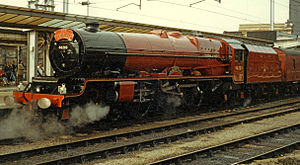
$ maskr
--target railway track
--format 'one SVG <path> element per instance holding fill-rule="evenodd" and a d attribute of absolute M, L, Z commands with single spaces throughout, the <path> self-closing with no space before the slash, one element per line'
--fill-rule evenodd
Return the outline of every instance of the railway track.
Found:
<path fill-rule="evenodd" d="M 18 138 L 16 138 L 4 139 L 0 140 L 0 145 L 4 145 L 15 144 L 26 141 L 26 139 L 22 137 Z"/>
<path fill-rule="evenodd" d="M 2 155 L 0 155 L 0 163 L 5 164 L 42 164 L 65 163 L 70 163 L 83 162 L 95 159 L 106 158 L 110 156 L 130 152 L 128 151 L 139 150 L 145 147 L 155 146 L 160 143 L 170 143 L 179 139 L 192 137 L 193 136 L 221 129 L 242 123 L 260 120 L 266 118 L 293 112 L 298 111 L 300 107 L 299 99 L 298 101 L 289 101 L 282 103 L 266 105 L 264 107 L 246 108 L 246 109 L 233 112 L 228 112 L 221 114 L 212 114 L 208 116 L 198 116 L 191 118 L 174 122 L 164 123 L 165 124 L 152 125 L 138 129 L 134 128 L 129 131 L 117 131 L 116 133 L 108 134 L 94 138 L 87 139 L 68 143 L 40 148 Z"/>
<path fill-rule="evenodd" d="M 235 165 L 239 164 L 250 163 L 254 160 L 269 158 L 284 153 L 300 148 L 300 124 L 296 124 L 291 126 L 279 128 L 261 133 L 256 135 L 250 136 L 213 146 L 190 152 L 154 162 L 150 165 L 169 164 L 195 164 L 218 165 L 231 164 Z"/>

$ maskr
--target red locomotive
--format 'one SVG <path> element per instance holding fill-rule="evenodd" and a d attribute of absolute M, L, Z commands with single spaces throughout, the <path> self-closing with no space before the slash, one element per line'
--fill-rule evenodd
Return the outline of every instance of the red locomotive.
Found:
<path fill-rule="evenodd" d="M 27 86 L 24 91 L 14 92 L 15 100 L 23 104 L 36 101 L 40 110 L 45 111 L 55 110 L 60 114 L 62 119 L 68 118 L 68 112 L 73 105 L 85 104 L 91 101 L 116 107 L 125 106 L 136 114 L 144 114 L 154 107 L 164 106 L 167 97 L 175 97 L 180 98 L 181 105 L 191 108 L 198 108 L 204 101 L 209 101 L 219 105 L 230 104 L 239 104 L 247 98 L 253 99 L 268 96 L 272 97 L 289 94 L 299 90 L 300 68 L 296 66 L 300 63 L 300 57 L 297 52 L 286 51 L 270 47 L 244 44 L 237 40 L 229 39 L 206 38 L 191 36 L 184 36 L 178 32 L 153 31 L 149 34 L 119 33 L 100 31 L 97 24 L 91 24 L 84 29 L 74 30 L 61 29 L 56 31 L 50 46 L 50 52 L 49 57 L 56 76 L 52 77 L 34 78 L 32 83 Z M 119 111 L 126 111 L 124 108 Z"/>

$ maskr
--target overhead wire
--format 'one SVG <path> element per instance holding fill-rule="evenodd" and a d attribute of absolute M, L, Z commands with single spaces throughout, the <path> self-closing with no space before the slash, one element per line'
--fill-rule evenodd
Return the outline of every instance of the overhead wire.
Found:
<path fill-rule="evenodd" d="M 235 16 L 228 14 L 220 12 L 214 11 L 209 10 L 201 8 L 178 3 L 164 1 L 162 0 L 146 0 L 149 1 L 155 1 L 167 4 L 170 4 L 183 7 L 191 8 L 211 13 L 228 17 L 240 20 L 252 22 L 261 24 L 261 22 L 252 20 L 253 19 L 244 18 L 237 16 Z M 168 18 L 158 17 L 152 15 L 148 15 L 131 12 L 126 11 L 122 11 L 118 10 L 117 12 L 124 13 L 131 15 L 139 16 L 144 17 L 156 19 L 161 20 L 184 23 L 185 24 L 193 25 L 210 28 L 221 30 L 221 29 L 224 30 L 223 28 L 205 25 L 197 24 L 185 21 L 180 21 L 173 19 Z M 116 10 L 112 9 L 90 5 L 89 8 L 91 8 L 103 10 L 116 12 L 117 11 Z M 102 2 L 98 0 L 93 0 L 93 2 L 97 1 L 97 3 L 109 3 L 126 1 L 127 0 L 122 0 L 106 1 Z M 241 14 L 246 15 L 250 17 L 263 19 L 266 20 L 265 18 L 262 18 L 248 14 L 242 12 L 236 11 L 232 11 Z M 212 6 L 214 6 L 222 9 L 229 10 L 229 9 L 209 4 Z M 73 5 L 82 6 L 82 5 L 78 3 L 79 4 L 67 3 Z M 57 0 L 53 0 L 57 3 L 62 3 L 60 4 L 64 3 Z M 277 2 L 277 4 L 283 5 L 281 4 Z"/>
<path fill-rule="evenodd" d="M 222 9 L 227 10 L 231 12 L 232 12 L 248 16 L 249 17 L 265 20 L 269 20 L 269 18 L 265 18 L 259 17 L 245 13 L 238 11 L 222 7 L 218 5 L 209 4 L 208 2 L 207 6 L 208 5 Z M 186 7 L 191 7 L 193 6 L 181 4 L 169 2 L 164 1 L 160 0 L 146 0 L 149 1 L 156 1 L 166 3 L 175 4 L 173 5 L 178 5 Z M 242 17 L 237 18 L 236 16 L 231 16 L 233 15 L 226 14 L 225 16 L 235 17 L 235 18 L 248 21 L 256 23 L 260 23 L 262 22 L 254 21 L 250 20 L 246 18 L 240 18 Z M 274 1 L 276 2 L 274 3 L 284 7 L 288 8 L 290 8 L 282 4 L 277 2 L 278 1 Z M 114 1 L 108 1 L 111 2 L 115 2 L 126 1 L 124 0 L 118 0 Z M 204 10 L 209 12 L 208 10 L 195 7 L 193 8 L 198 9 Z M 222 13 L 217 13 L 220 15 L 225 15 Z M 218 14 L 213 11 L 210 11 L 216 14 Z M 99 2 L 102 3 L 106 3 L 104 2 Z M 298 2 L 295 0 L 294 0 L 294 1 Z M 95 0 L 98 1 L 100 0 Z M 300 11 L 295 11 L 298 12 Z M 106 2 L 108 2 L 107 0 Z"/>
<path fill-rule="evenodd" d="M 237 16 L 233 16 L 228 14 L 220 13 L 221 12 L 212 11 L 205 9 L 203 9 L 195 7 L 187 6 L 189 5 L 180 4 L 172 2 L 168 2 L 160 0 L 146 0 L 149 1 L 156 1 L 164 3 L 169 4 L 185 7 L 193 8 L 195 9 L 204 11 L 212 13 L 219 15 L 225 16 L 241 20 L 246 21 L 252 22 L 254 23 L 263 24 L 260 22 L 251 20 L 246 18 L 242 18 Z M 135 13 L 130 12 L 118 11 L 121 12 L 129 14 L 133 14 L 141 16 L 151 17 L 152 18 L 161 19 L 161 17 L 156 17 L 145 15 L 143 15 Z M 164 20 L 176 21 L 178 20 L 174 20 L 166 19 Z M 212 27 L 216 29 L 222 29 L 217 27 L 216 27 Z M 96 8 L 98 7 L 93 7 Z M 191 24 L 193 23 L 188 23 Z M 206 25 L 201 25 L 204 26 Z"/>
<path fill-rule="evenodd" d="M 226 10 L 231 12 L 240 14 L 249 16 L 254 18 L 263 19 L 267 20 L 267 18 L 263 18 L 249 14 L 245 13 L 235 10 L 222 7 L 219 5 L 215 5 L 208 3 L 207 4 L 207 5 L 215 7 Z M 147 0 L 150 1 L 156 1 L 154 0 Z"/>
<path fill-rule="evenodd" d="M 93 2 L 102 3 L 111 3 L 120 2 L 129 1 L 127 0 L 113 0 L 107 1 L 97 0 L 93 0 Z"/>
<path fill-rule="evenodd" d="M 211 13 L 228 17 L 245 21 L 248 21 L 254 23 L 262 24 L 262 22 L 251 20 L 253 19 L 244 18 L 227 14 L 220 12 L 213 11 L 196 7 L 191 6 L 183 4 L 171 2 L 169 2 L 161 0 L 146 0 L 149 1 L 155 1 L 163 3 L 175 5 L 183 7 L 194 8 L 192 9 L 200 10 Z M 166 18 L 158 17 L 147 15 L 130 12 L 117 10 L 119 11 L 118 12 L 139 16 L 151 18 L 162 20 L 171 21 L 173 21 L 180 22 L 177 20 Z M 210 26 L 205 25 L 201 25 L 189 22 L 183 21 L 179 21 L 182 23 L 199 26 L 212 28 L 221 30 L 220 29 L 222 28 Z M 268 19 L 255 16 L 241 12 L 237 11 L 233 11 L 240 14 L 246 15 L 250 17 L 266 20 L 268 20 Z M 115 10 L 111 9 L 98 7 L 92 6 L 89 7 L 91 8 L 100 9 L 102 10 L 113 11 L 115 12 Z M 109 1 L 112 2 L 119 2 L 124 0 L 117 0 L 115 1 Z M 219 8 L 227 10 L 229 10 L 229 9 L 221 7 L 219 7 Z M 216 4 L 211 6 L 215 6 L 216 8 Z M 108 2 L 107 0 L 106 2 Z"/>
<path fill-rule="evenodd" d="M 242 18 L 240 17 L 227 14 L 215 11 L 213 11 L 205 9 L 200 8 L 187 5 L 178 3 L 164 1 L 162 0 L 147 0 L 150 1 L 155 1 L 167 4 L 170 4 L 178 6 L 191 8 L 199 10 L 204 11 L 215 14 L 224 16 L 237 19 L 245 21 L 247 21 L 255 23 L 262 23 L 257 21 L 246 19 L 248 18 Z"/>
<path fill-rule="evenodd" d="M 263 18 L 252 15 L 238 11 L 222 7 L 221 7 L 217 5 L 208 4 L 208 5 L 216 7 L 222 9 L 228 10 L 228 11 L 240 14 L 249 16 L 250 17 L 257 18 L 259 19 L 268 20 L 267 18 Z M 122 2 L 129 1 L 127 0 L 113 0 L 107 1 L 97 0 L 93 0 L 93 2 L 102 3 L 109 3 Z M 282 4 L 277 2 L 276 0 L 275 3 L 277 3 L 279 5 L 283 6 L 287 8 L 290 8 Z M 162 2 L 159 0 L 146 0 L 149 1 L 157 1 Z M 246 20 L 250 21 L 248 19 L 242 18 L 241 19 Z M 220 13 L 220 14 L 224 15 L 221 13 Z M 190 7 L 192 6 L 187 6 Z M 297 0 L 293 0 L 295 1 Z"/>
<path fill-rule="evenodd" d="M 109 11 L 124 13 L 136 16 L 140 16 L 150 18 L 161 20 L 169 21 L 174 22 L 178 22 L 190 25 L 194 25 L 202 27 L 211 28 L 221 30 L 225 30 L 219 27 L 210 26 L 206 25 L 197 24 L 185 21 L 179 21 L 174 19 L 159 17 L 148 15 L 135 13 L 131 12 L 121 11 L 120 10 L 116 11 L 115 9 L 111 9 L 107 8 L 98 7 L 91 5 L 90 4 L 89 8 L 99 9 Z M 79 6 L 83 6 L 79 4 L 68 3 L 69 4 Z M 55 0 L 54 0 L 55 2 L 63 4 L 61 3 L 64 3 L 56 0 Z"/>

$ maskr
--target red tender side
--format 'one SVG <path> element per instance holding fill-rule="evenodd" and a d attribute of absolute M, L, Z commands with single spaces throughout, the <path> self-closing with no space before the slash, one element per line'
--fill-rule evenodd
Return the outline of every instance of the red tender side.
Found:
<path fill-rule="evenodd" d="M 282 72 L 280 62 L 278 56 L 276 52 L 273 48 L 269 47 L 257 46 L 253 46 L 249 45 L 249 52 L 247 60 L 247 76 L 246 74 L 247 79 L 246 82 L 248 83 L 269 82 L 277 82 L 282 81 Z"/>

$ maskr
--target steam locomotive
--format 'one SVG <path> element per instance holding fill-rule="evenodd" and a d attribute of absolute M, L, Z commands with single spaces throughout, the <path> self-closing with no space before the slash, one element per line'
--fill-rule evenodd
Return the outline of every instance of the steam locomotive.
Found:
<path fill-rule="evenodd" d="M 35 102 L 39 110 L 45 112 L 56 111 L 62 119 L 67 119 L 73 106 L 85 104 L 92 101 L 97 104 L 104 104 L 114 107 L 121 107 L 114 111 L 128 111 L 139 116 L 143 116 L 150 111 L 159 109 L 168 106 L 167 98 L 174 97 L 179 99 L 180 104 L 187 109 L 198 110 L 201 105 L 211 103 L 218 105 L 238 105 L 248 99 L 253 100 L 265 97 L 277 97 L 299 93 L 300 67 L 300 53 L 293 51 L 283 50 L 265 46 L 246 44 L 234 39 L 218 38 L 206 38 L 195 36 L 185 36 L 178 32 L 168 32 L 161 30 L 152 31 L 148 34 L 120 33 L 101 31 L 96 24 L 89 24 L 86 28 L 77 30 L 61 29 L 56 31 L 51 42 L 49 57 L 52 67 L 55 72 L 55 77 L 35 77 L 32 82 L 22 91 L 14 92 L 15 101 L 24 104 Z"/>

